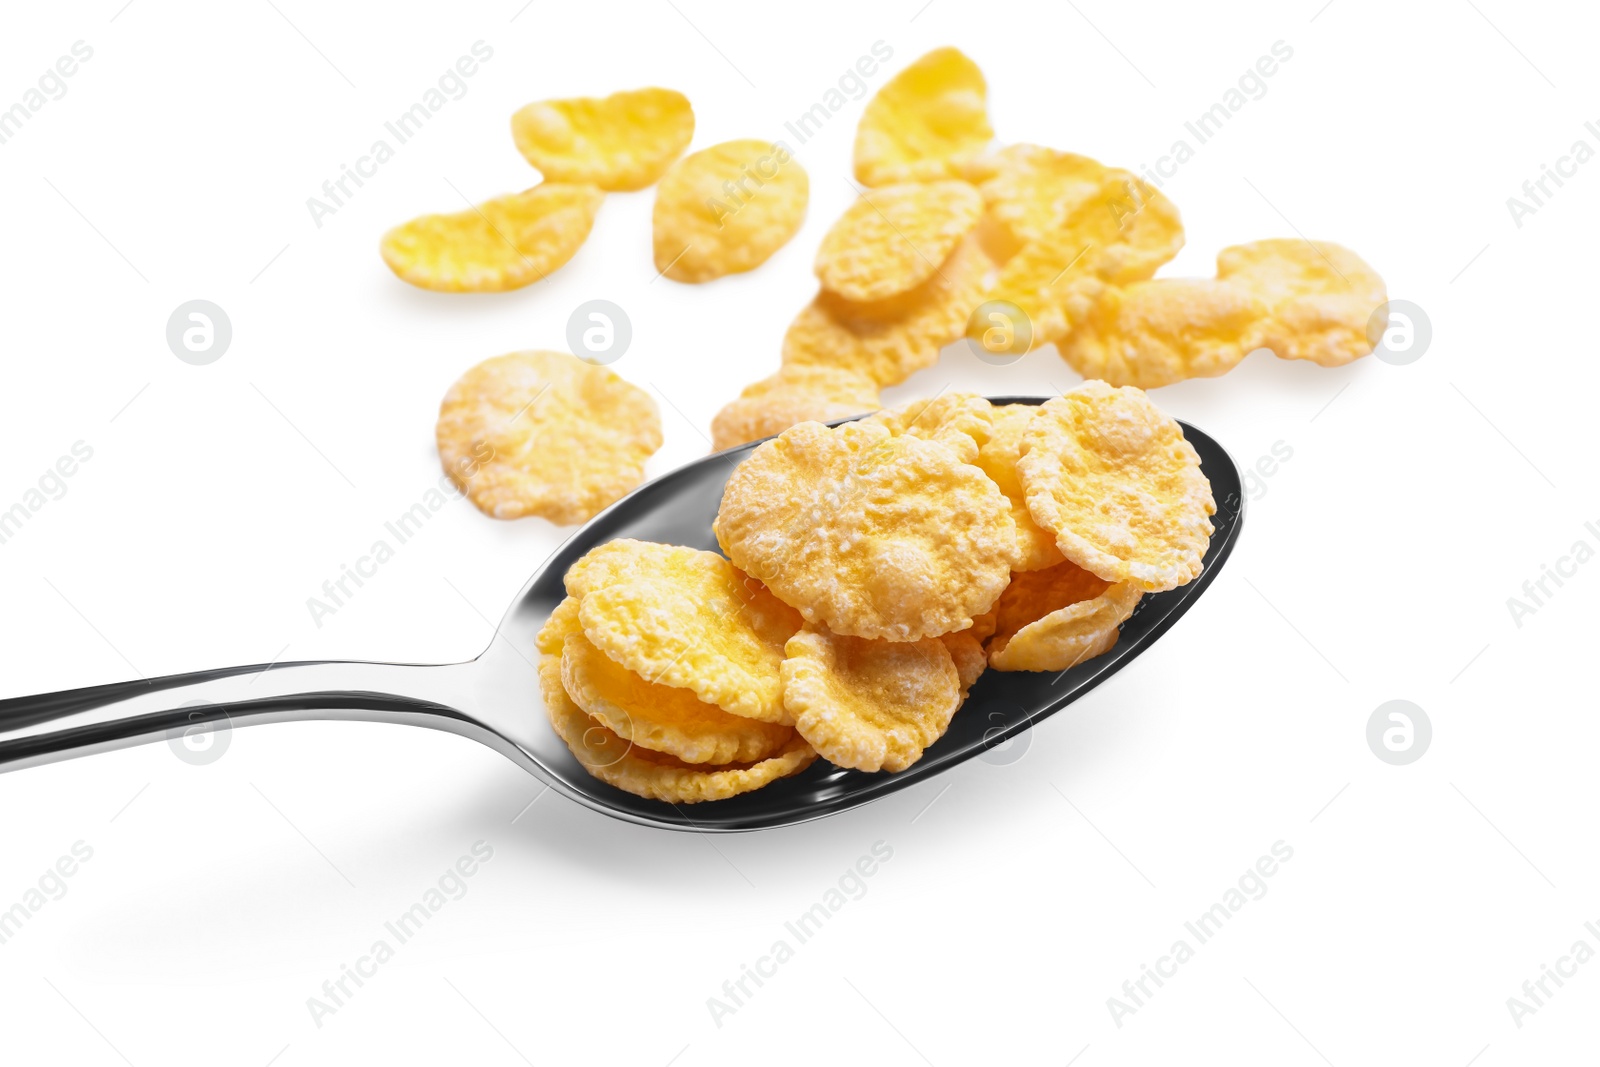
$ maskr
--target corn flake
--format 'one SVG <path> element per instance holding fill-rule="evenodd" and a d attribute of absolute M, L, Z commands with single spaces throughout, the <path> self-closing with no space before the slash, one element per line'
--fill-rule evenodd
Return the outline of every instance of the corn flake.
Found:
<path fill-rule="evenodd" d="M 1367 324 L 1376 310 L 1388 301 L 1384 280 L 1356 254 L 1336 244 L 1295 239 L 1274 239 L 1226 248 L 1218 256 L 1218 278 L 1249 287 L 1268 304 L 1270 312 L 1261 329 L 1260 343 L 1284 359 L 1305 359 L 1326 367 L 1342 366 L 1371 352 L 1375 343 L 1367 336 Z"/>
<path fill-rule="evenodd" d="M 934 274 L 964 236 L 974 228 L 984 213 L 984 199 L 975 187 L 963 181 L 945 180 L 923 183 L 905 183 L 864 191 L 826 235 L 816 257 L 815 272 L 824 289 L 853 302 L 872 302 L 917 287 Z"/>
<path fill-rule="evenodd" d="M 460 213 L 423 216 L 388 231 L 379 246 L 385 263 L 402 280 L 425 289 L 454 292 L 481 292 L 514 290 L 543 279 L 569 261 L 587 237 L 605 194 L 594 185 L 545 183 L 520 193 L 492 199 Z"/>
<path fill-rule="evenodd" d="M 946 645 L 935 637 L 902 643 L 846 636 L 808 627 L 788 641 L 783 669 L 785 703 L 796 723 L 796 730 L 825 758 L 839 766 L 865 771 L 901 771 L 915 763 L 926 748 L 943 735 L 961 700 L 960 677 Z"/>
<path fill-rule="evenodd" d="M 1147 279 L 1181 250 L 1185 238 L 1177 209 L 1165 195 L 1126 171 L 1108 169 L 1095 195 L 1079 201 L 1053 231 L 1027 244 L 1006 262 L 988 299 L 1010 301 L 1028 316 L 1036 343 L 1054 342 L 1066 336 L 1071 325 L 1085 314 L 1107 285 Z M 981 342 L 981 324 L 973 324 L 968 335 Z"/>
<path fill-rule="evenodd" d="M 677 569 L 691 567 L 702 550 L 629 538 L 618 538 L 600 544 L 591 549 L 571 565 L 562 577 L 569 598 L 579 599 L 588 594 L 628 580 L 662 567 Z"/>
<path fill-rule="evenodd" d="M 884 426 L 854 422 L 834 428 L 805 422 L 754 449 L 727 481 L 714 529 L 727 555 L 810 621 L 844 635 L 908 642 L 968 627 L 973 616 L 990 608 L 1004 587 L 1016 557 L 1015 527 L 1004 497 L 980 470 L 959 461 L 949 449 L 908 435 L 894 436 Z"/>
<path fill-rule="evenodd" d="M 1069 605 L 1093 599 L 1107 590 L 1112 584 L 1071 562 L 1063 561 L 1048 568 L 1031 572 L 1013 574 L 1011 582 L 995 605 L 991 648 L 1003 643 L 1025 626 L 1037 621 L 1050 612 Z"/>
<path fill-rule="evenodd" d="M 976 463 L 981 447 L 989 440 L 992 427 L 993 409 L 986 398 L 974 393 L 943 393 L 931 399 L 918 399 L 876 413 L 863 421 L 879 423 L 896 435 L 906 434 L 946 445 L 963 463 Z"/>
<path fill-rule="evenodd" d="M 680 93 L 659 87 L 614 93 L 606 98 L 578 98 L 537 102 L 521 108 L 512 117 L 512 131 L 518 151 L 549 181 L 592 184 L 606 191 L 634 191 L 653 184 L 690 143 L 694 128 L 694 114 L 688 100 Z"/>
<path fill-rule="evenodd" d="M 693 764 L 738 762 L 764 759 L 780 751 L 793 735 L 790 727 L 735 716 L 699 700 L 690 690 L 654 684 L 617 664 L 589 642 L 580 630 L 565 639 L 562 654 L 562 680 L 568 694 L 587 714 L 622 738 L 654 751 L 665 752 Z"/>
<path fill-rule="evenodd" d="M 978 66 L 956 48 L 944 47 L 929 52 L 897 74 L 879 90 L 865 108 L 858 127 L 854 149 L 854 169 L 857 180 L 868 187 L 911 181 L 929 181 L 960 176 L 961 167 L 985 148 L 994 135 L 987 114 L 986 82 Z"/>
<path fill-rule="evenodd" d="M 1017 577 L 1024 580 L 1038 578 L 1038 582 L 1014 581 L 1003 598 L 999 616 L 1006 622 L 989 644 L 989 664 L 999 671 L 1063 671 L 1107 651 L 1116 644 L 1120 626 L 1137 606 L 1143 592 L 1129 583 L 1108 584 L 1068 562 L 1050 570 Z M 1011 604 L 1005 601 L 1016 592 Z"/>
<path fill-rule="evenodd" d="M 783 363 L 842 366 L 866 375 L 882 386 L 894 385 L 937 361 L 940 349 L 963 336 L 971 312 L 981 301 L 994 266 L 971 235 L 962 241 L 933 275 L 916 288 L 869 304 L 849 301 L 824 290 L 794 319 L 783 340 Z"/>
<path fill-rule="evenodd" d="M 972 686 L 984 672 L 988 664 L 987 654 L 979 638 L 974 635 L 970 629 L 941 635 L 939 639 L 950 653 L 957 672 L 961 699 L 965 700 Z"/>
<path fill-rule="evenodd" d="M 975 159 L 964 170 L 965 177 L 979 186 L 987 208 L 989 250 L 997 261 L 1004 262 L 1027 244 L 1048 240 L 1083 203 L 1100 195 L 1110 170 L 1091 158 L 1029 144 L 1015 144 Z"/>
<path fill-rule="evenodd" d="M 719 766 L 687 764 L 673 756 L 636 746 L 589 717 L 573 702 L 562 686 L 559 657 L 543 656 L 539 665 L 541 687 L 550 723 L 585 770 L 609 784 L 637 796 L 678 804 L 724 799 L 763 787 L 781 778 L 800 773 L 816 759 L 816 751 L 797 734 L 776 755 L 760 761 Z"/>
<path fill-rule="evenodd" d="M 713 449 L 718 451 L 774 435 L 803 421 L 829 422 L 879 408 L 877 383 L 853 370 L 840 366 L 792 364 L 783 366 L 777 373 L 745 388 L 738 398 L 720 410 L 712 424 Z"/>
<path fill-rule="evenodd" d="M 794 236 L 805 218 L 809 189 L 806 172 L 784 147 L 757 140 L 732 140 L 692 154 L 675 163 L 661 180 L 653 212 L 654 262 L 659 273 L 679 282 L 698 283 L 758 267 Z"/>
<path fill-rule="evenodd" d="M 579 617 L 586 637 L 614 661 L 652 683 L 684 689 L 731 714 L 772 723 L 785 722 L 779 675 L 784 643 L 800 627 L 800 617 L 761 585 L 715 553 L 628 541 L 640 558 L 633 573 L 597 588 L 583 583 Z"/>
<path fill-rule="evenodd" d="M 1232 369 L 1249 353 L 1259 347 L 1268 306 L 1247 286 L 1227 281 L 1196 279 L 1156 279 L 1107 288 L 1058 348 L 1062 358 L 1085 378 L 1101 379 L 1113 385 L 1151 389 L 1189 378 L 1218 376 Z"/>
<path fill-rule="evenodd" d="M 649 395 L 609 371 L 563 353 L 528 350 L 492 358 L 473 367 L 452 386 L 442 402 L 435 436 L 444 469 L 480 510 L 496 518 L 508 519 L 536 515 L 565 525 L 584 521 L 641 483 L 645 460 L 662 445 L 662 433 L 656 405 Z"/>
<path fill-rule="evenodd" d="M 575 634 L 581 634 L 581 625 L 578 620 L 578 599 L 568 596 L 562 600 L 554 610 L 536 636 L 536 649 L 543 655 L 560 655 L 567 639 Z"/>
<path fill-rule="evenodd" d="M 1198 576 L 1213 527 L 1208 517 L 1216 511 L 1211 489 L 1192 446 L 1184 438 L 1180 425 L 1160 412 L 1142 391 L 1132 388 L 1115 389 L 1101 381 L 1088 381 L 1041 406 L 1035 422 L 1024 433 L 1024 452 L 1017 465 L 1031 515 L 1042 528 L 1053 533 L 1063 556 L 1108 582 L 1129 582 L 1145 591 L 1160 591 L 1182 585 Z"/>
<path fill-rule="evenodd" d="M 990 434 L 982 444 L 975 462 L 993 481 L 1007 499 L 1016 528 L 1020 559 L 1013 569 L 1017 571 L 1037 571 L 1057 564 L 1063 559 L 1053 536 L 1035 523 L 1028 509 L 1017 466 L 1023 448 L 1023 435 L 1038 413 L 1038 406 L 1016 404 L 992 407 Z"/>

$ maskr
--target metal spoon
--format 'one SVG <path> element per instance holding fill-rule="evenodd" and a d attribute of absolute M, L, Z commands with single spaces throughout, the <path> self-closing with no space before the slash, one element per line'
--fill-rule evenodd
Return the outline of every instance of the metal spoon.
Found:
<path fill-rule="evenodd" d="M 871 774 L 838 768 L 818 759 L 806 772 L 732 799 L 688 806 L 673 805 L 625 794 L 586 773 L 552 729 L 543 710 L 535 669 L 535 635 L 564 594 L 562 578 L 569 565 L 598 543 L 628 537 L 717 550 L 711 527 L 727 477 L 754 443 L 707 457 L 642 486 L 579 529 L 522 588 L 485 653 L 468 662 L 437 665 L 310 661 L 225 668 L 0 701 L 0 772 L 182 735 L 196 729 L 315 719 L 342 719 L 401 723 L 451 731 L 489 745 L 570 799 L 622 820 L 666 829 L 729 832 L 794 824 L 844 811 L 903 789 L 1006 742 L 1088 692 L 1137 657 L 1178 620 L 1208 586 L 1235 545 L 1244 517 L 1241 475 L 1224 449 L 1206 434 L 1184 424 L 1184 434 L 1197 451 L 1219 508 L 1202 576 L 1179 589 L 1144 597 L 1110 652 L 1059 674 L 985 672 L 943 738 L 904 772 Z M 1038 397 L 998 397 L 992 403 L 1042 403 Z"/>

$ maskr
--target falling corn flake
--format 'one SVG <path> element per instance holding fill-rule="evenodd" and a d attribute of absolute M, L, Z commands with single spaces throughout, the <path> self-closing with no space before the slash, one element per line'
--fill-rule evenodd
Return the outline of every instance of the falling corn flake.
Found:
<path fill-rule="evenodd" d="M 857 304 L 823 290 L 792 322 L 783 340 L 783 363 L 838 366 L 856 370 L 884 386 L 898 384 L 913 373 L 936 363 L 941 349 L 961 337 L 993 274 L 993 264 L 971 235 L 962 241 L 934 274 L 918 287 L 880 301 Z"/>
<path fill-rule="evenodd" d="M 1326 367 L 1342 366 L 1373 351 L 1374 343 L 1367 331 L 1372 316 L 1388 299 L 1384 280 L 1356 254 L 1336 244 L 1295 239 L 1274 239 L 1226 248 L 1218 256 L 1218 278 L 1247 287 L 1267 303 L 1269 311 L 1259 335 L 1259 343 L 1284 359 L 1305 359 Z"/>
<path fill-rule="evenodd" d="M 1195 377 L 1214 377 L 1226 373 L 1261 345 L 1268 305 L 1245 285 L 1209 279 L 1158 279 L 1108 287 L 1058 347 L 1061 357 L 1084 377 L 1101 379 L 1112 385 L 1150 389 Z"/>
<path fill-rule="evenodd" d="M 658 273 L 678 282 L 698 283 L 756 268 L 789 241 L 804 221 L 810 191 L 806 172 L 784 147 L 757 140 L 733 140 L 692 154 L 675 163 L 660 181 L 653 213 L 654 262 Z"/>
<path fill-rule="evenodd" d="M 1015 144 L 977 158 L 964 169 L 964 177 L 978 185 L 987 206 L 987 246 L 998 262 L 1007 260 L 1026 244 L 1048 240 L 1084 203 L 1100 196 L 1110 169 L 1088 157 L 1025 143 Z"/>
<path fill-rule="evenodd" d="M 688 99 L 676 91 L 656 87 L 615 93 L 605 98 L 579 98 L 543 101 L 524 106 L 512 116 L 512 130 L 517 149 L 548 181 L 591 184 L 607 191 L 635 191 L 654 183 L 690 143 L 696 122 Z"/>
<path fill-rule="evenodd" d="M 651 397 L 605 368 L 594 366 L 562 352 L 526 351 L 491 358 L 472 368 L 453 385 L 442 402 L 435 435 L 444 470 L 482 512 L 502 520 L 535 515 L 563 525 L 583 522 L 641 483 L 645 461 L 663 443 L 659 415 Z"/>
<path fill-rule="evenodd" d="M 859 122 L 854 148 L 854 169 L 857 180 L 867 186 L 960 177 L 962 166 L 985 149 L 994 134 L 987 115 L 986 81 L 975 63 L 956 48 L 944 47 L 925 54 L 888 81 L 868 103 Z"/>
<path fill-rule="evenodd" d="M 1087 312 L 1107 284 L 1123 284 L 1152 277 L 1159 267 L 1175 257 L 1185 241 L 1178 210 L 1165 195 L 1126 171 L 1108 170 L 1095 194 L 1076 203 L 1057 228 L 1038 239 L 1029 242 L 1005 263 L 987 299 L 1012 302 L 1027 315 L 1037 344 L 1065 338 L 1071 325 Z M 975 323 L 968 335 L 981 339 Z"/>
<path fill-rule="evenodd" d="M 423 216 L 388 231 L 379 248 L 386 263 L 399 278 L 421 288 L 451 292 L 485 292 L 514 290 L 542 280 L 568 262 L 587 238 L 605 193 L 593 185 L 545 183 L 521 193 L 495 198 L 461 212 Z"/>
<path fill-rule="evenodd" d="M 823 288 L 849 301 L 866 302 L 880 300 L 913 288 L 930 278 L 963 238 L 974 229 L 984 212 L 984 199 L 975 187 L 963 181 L 945 180 L 925 183 L 907 183 L 864 191 L 825 236 L 816 257 L 815 272 Z"/>
<path fill-rule="evenodd" d="M 789 364 L 771 376 L 744 388 L 739 397 L 722 408 L 712 422 L 713 449 L 719 451 L 777 434 L 803 421 L 828 422 L 875 410 L 880 405 L 876 382 L 850 368 L 819 365 Z"/>

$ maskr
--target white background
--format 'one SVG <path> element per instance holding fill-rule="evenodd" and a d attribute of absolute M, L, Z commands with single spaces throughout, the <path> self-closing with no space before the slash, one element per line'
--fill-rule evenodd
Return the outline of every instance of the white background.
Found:
<path fill-rule="evenodd" d="M 1409 367 L 1368 360 L 1335 371 L 1254 355 L 1228 376 L 1161 389 L 1155 399 L 1252 463 L 1282 441 L 1294 454 L 1258 487 L 1238 551 L 1203 600 L 1140 661 L 1035 731 L 1015 763 L 975 762 L 881 803 L 799 828 L 708 840 L 617 823 L 548 794 L 497 754 L 450 735 L 370 724 L 300 724 L 236 731 L 218 762 L 192 767 L 162 744 L 0 776 L 0 909 L 14 903 L 79 839 L 94 856 L 0 953 L 5 1061 L 96 1064 L 541 1063 L 1050 1063 L 1267 1062 L 1289 1064 L 1570 1062 L 1592 1048 L 1600 963 L 1586 965 L 1518 1029 L 1505 1003 L 1600 920 L 1593 656 L 1600 562 L 1586 565 L 1518 627 L 1505 603 L 1600 520 L 1593 470 L 1595 162 L 1516 227 L 1505 202 L 1598 119 L 1590 12 L 1507 0 L 1194 4 L 827 3 L 392 4 L 336 9 L 299 0 L 98 0 L 15 8 L 0 39 L 0 106 L 9 106 L 78 39 L 95 54 L 0 153 L 3 202 L 0 508 L 11 506 L 79 439 L 94 456 L 0 553 L 0 642 L 5 696 L 273 658 L 464 659 L 482 649 L 508 599 L 566 533 L 539 520 L 497 524 L 456 501 L 320 629 L 305 603 L 436 481 L 433 415 L 449 382 L 479 359 L 524 347 L 563 348 L 567 315 L 584 299 L 610 298 L 632 316 L 634 345 L 614 369 L 657 395 L 667 436 L 652 475 L 704 454 L 710 418 L 742 385 L 774 370 L 785 323 L 812 294 L 811 255 L 847 203 L 854 101 L 797 153 L 812 178 L 811 214 L 797 238 L 755 273 L 694 288 L 652 278 L 649 192 L 608 197 L 587 246 L 549 282 L 493 297 L 425 293 L 396 281 L 376 254 L 386 227 L 533 183 L 507 132 L 511 111 L 535 99 L 660 84 L 685 91 L 697 109 L 696 149 L 733 137 L 778 137 L 879 39 L 894 49 L 890 73 L 935 45 L 960 44 L 987 72 L 997 136 L 1077 151 L 1126 167 L 1152 162 L 1279 39 L 1294 56 L 1165 189 L 1183 211 L 1189 244 L 1166 274 L 1208 274 L 1220 246 L 1295 234 L 1346 243 L 1432 318 L 1433 346 Z M 479 839 L 495 850 L 468 888 L 319 1029 L 305 1004 Z M 495 54 L 425 129 L 319 229 L 304 205 L 481 38 Z M 894 850 L 866 891 L 718 1028 L 706 1004 L 878 840 Z M 1294 858 L 1138 1012 L 1115 1025 L 1106 1005 L 1280 839 Z M 1050 350 L 999 370 L 955 350 L 888 396 L 929 396 L 952 382 L 992 393 L 1053 392 L 1076 379 Z M 235 339 L 213 366 L 181 364 L 164 342 L 167 315 L 194 297 L 226 308 Z M 1427 710 L 1433 746 L 1410 767 L 1380 763 L 1364 741 L 1368 716 L 1395 697 Z"/>

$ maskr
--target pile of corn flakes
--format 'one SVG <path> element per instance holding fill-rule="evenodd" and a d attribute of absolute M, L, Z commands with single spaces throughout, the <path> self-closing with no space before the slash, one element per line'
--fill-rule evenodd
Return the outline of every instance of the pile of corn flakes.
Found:
<path fill-rule="evenodd" d="M 873 772 L 905 770 L 941 737 L 984 670 L 1061 672 L 1109 650 L 1145 593 L 1176 588 L 1198 577 L 1216 512 L 1209 484 L 1179 426 L 1137 389 L 1090 381 L 1042 405 L 994 405 L 970 393 L 914 402 L 834 426 L 805 420 L 755 448 L 731 474 L 713 528 L 724 554 L 626 539 L 600 544 L 572 566 L 564 577 L 568 595 L 539 635 L 541 684 L 552 723 L 584 767 L 612 785 L 648 797 L 682 803 L 734 796 L 803 770 L 817 755 L 838 766 Z"/>
<path fill-rule="evenodd" d="M 1009 358 L 1049 343 L 1084 378 L 1149 389 L 1191 378 L 1223 375 L 1252 351 L 1266 348 L 1280 357 L 1339 367 L 1373 350 L 1368 323 L 1387 300 L 1383 280 L 1355 254 L 1333 243 L 1271 239 L 1221 250 L 1215 279 L 1154 278 L 1184 246 L 1179 210 L 1164 194 L 1133 173 L 1075 154 L 1025 143 L 993 148 L 984 77 L 974 62 L 952 47 L 922 56 L 886 84 L 867 105 L 857 132 L 854 168 L 861 195 L 827 233 L 816 258 L 817 296 L 795 317 L 782 343 L 782 367 L 831 367 L 887 388 L 936 363 L 942 348 L 965 337 L 983 353 Z M 824 411 L 815 391 L 786 383 L 782 373 L 733 403 L 746 436 L 718 435 L 718 449 L 776 432 L 802 411 Z"/>
<path fill-rule="evenodd" d="M 1086 157 L 1026 143 L 994 148 L 983 72 L 957 48 L 940 48 L 909 64 L 868 101 L 856 133 L 854 168 L 861 195 L 825 235 L 814 265 L 821 288 L 785 332 L 780 371 L 746 388 L 713 419 L 712 444 L 718 450 L 764 438 L 806 421 L 829 421 L 878 409 L 880 391 L 935 363 L 944 347 L 962 338 L 995 356 L 1019 355 L 1046 343 L 1085 378 L 1148 389 L 1190 378 L 1222 375 L 1257 348 L 1326 366 L 1343 365 L 1373 350 L 1369 322 L 1386 301 L 1385 283 L 1358 255 L 1331 243 L 1271 239 L 1221 250 L 1215 279 L 1155 278 L 1185 243 L 1179 211 L 1165 195 L 1137 176 Z M 571 259 L 585 240 L 607 193 L 658 186 L 653 217 L 654 260 L 659 275 L 690 284 L 752 270 L 789 241 L 804 221 L 810 190 L 806 173 L 782 145 L 749 139 L 724 142 L 685 156 L 696 126 L 690 102 L 676 91 L 650 87 L 604 97 L 541 101 L 512 116 L 513 143 L 544 178 L 540 185 L 451 214 L 422 216 L 385 234 L 381 254 L 397 276 L 420 287 L 449 291 L 499 291 L 539 281 Z M 660 445 L 659 417 L 642 393 L 620 410 L 612 397 L 584 398 L 559 414 L 528 414 L 519 445 L 496 447 L 497 420 L 531 398 L 527 386 L 495 396 L 496 360 L 470 370 L 447 398 L 437 431 L 446 465 L 484 512 L 503 519 L 535 514 L 563 524 L 587 519 L 642 480 L 642 461 Z M 628 427 L 626 448 L 595 447 L 578 459 L 535 445 L 568 424 L 595 430 L 606 424 Z M 496 459 L 481 473 L 450 463 L 449 455 L 493 449 Z M 1004 465 L 994 458 L 1016 442 L 1003 425 L 985 467 L 1006 486 Z M 609 422 L 608 415 L 627 413 L 641 422 Z"/>
<path fill-rule="evenodd" d="M 859 197 L 825 235 L 814 264 L 820 290 L 786 330 L 780 370 L 747 388 L 713 420 L 715 449 L 761 440 L 728 478 L 713 529 L 722 553 L 622 538 L 593 548 L 564 575 L 567 595 L 538 635 L 540 682 L 551 723 L 584 768 L 617 788 L 674 804 L 729 798 L 802 771 L 818 758 L 863 772 L 904 771 L 944 734 L 984 670 L 1062 672 L 1110 650 L 1145 594 L 1182 587 L 1199 576 L 1217 508 L 1193 447 L 1142 390 L 1227 372 L 1253 350 L 1338 367 L 1372 351 L 1369 323 L 1387 300 L 1383 280 L 1355 254 L 1332 243 L 1270 239 L 1221 250 L 1214 279 L 1156 278 L 1185 243 L 1177 206 L 1140 177 L 1083 156 L 1025 143 L 995 148 L 982 71 L 956 48 L 925 54 L 889 81 L 864 108 L 853 151 Z M 607 193 L 658 185 L 652 227 L 657 273 L 690 284 L 757 268 L 793 237 L 805 219 L 809 178 L 781 144 L 735 139 L 688 155 L 695 115 L 681 93 L 648 89 L 530 104 L 512 118 L 515 146 L 544 176 L 541 184 L 455 214 L 425 216 L 389 231 L 381 254 L 397 275 L 418 287 L 450 291 L 512 290 L 546 277 L 578 252 Z M 608 370 L 561 353 L 528 351 L 493 358 L 466 372 L 443 401 L 436 435 L 444 466 L 487 515 L 581 523 L 637 485 L 662 435 L 652 399 Z M 1041 405 L 1001 405 L 961 392 L 880 410 L 880 391 L 937 362 L 941 349 L 963 338 L 999 357 L 1050 344 L 1086 381 Z"/>

